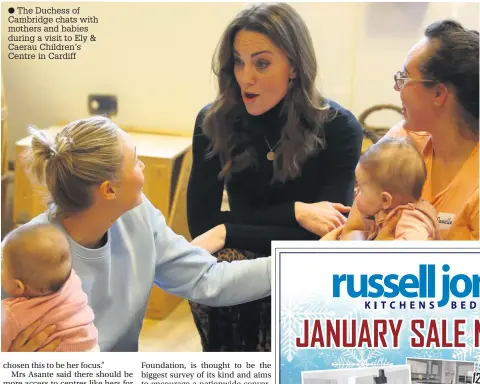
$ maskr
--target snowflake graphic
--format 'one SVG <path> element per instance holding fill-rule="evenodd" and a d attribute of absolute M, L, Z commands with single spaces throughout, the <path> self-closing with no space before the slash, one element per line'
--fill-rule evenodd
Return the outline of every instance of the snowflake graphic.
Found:
<path fill-rule="evenodd" d="M 296 351 L 295 338 L 298 333 L 299 325 L 303 319 L 297 305 L 293 303 L 292 299 L 290 297 L 285 304 L 281 308 L 280 321 L 281 329 L 280 333 L 281 343 L 281 349 L 282 353 L 286 356 L 288 362 L 291 362 Z"/>
<path fill-rule="evenodd" d="M 331 365 L 335 360 L 336 359 L 338 354 L 336 350 L 328 349 L 318 349 L 318 358 L 324 362 L 327 366 Z"/>
<path fill-rule="evenodd" d="M 340 357 L 336 362 L 332 363 L 332 366 L 336 368 L 358 368 L 373 367 L 388 366 L 393 364 L 383 356 L 383 351 L 378 349 L 360 348 L 362 349 L 357 349 L 347 349 L 343 351 Z"/>
<path fill-rule="evenodd" d="M 318 298 L 310 297 L 301 302 L 297 302 L 291 298 L 287 299 L 285 304 L 282 305 L 280 317 L 281 331 L 280 340 L 281 338 L 281 352 L 286 357 L 288 362 L 292 362 L 293 359 L 297 352 L 295 340 L 300 334 L 301 327 L 305 319 L 312 320 L 329 318 L 334 316 L 334 312 L 328 308 L 324 303 L 318 301 Z"/>
<path fill-rule="evenodd" d="M 475 366 L 474 371 L 479 372 L 480 374 L 480 348 L 476 348 L 473 353 L 474 355 Z M 473 319 L 480 321 L 480 306 L 474 310 L 473 313 Z"/>
<path fill-rule="evenodd" d="M 384 357 L 384 350 L 380 349 L 376 349 L 365 347 L 357 348 L 348 349 L 342 348 L 340 357 L 330 365 L 335 368 L 355 368 L 374 367 L 391 365 L 393 364 Z M 360 313 L 355 309 L 353 312 L 349 312 L 348 315 L 349 321 L 355 319 L 358 324 L 367 317 Z"/>
<path fill-rule="evenodd" d="M 412 357 L 419 358 L 436 359 L 440 359 L 442 358 L 442 354 L 441 350 L 432 348 L 431 349 L 415 350 Z"/>
<path fill-rule="evenodd" d="M 295 357 L 295 366 L 297 367 L 302 371 L 310 370 L 313 369 L 317 368 L 318 370 L 319 359 L 317 354 L 313 353 L 311 353 L 311 350 L 301 350 Z"/>
<path fill-rule="evenodd" d="M 480 373 L 480 348 L 475 348 L 473 354 L 474 354 L 475 366 L 475 371 Z M 474 310 L 473 313 L 473 319 L 480 321 L 480 306 Z"/>
<path fill-rule="evenodd" d="M 464 339 L 466 344 L 466 347 L 458 349 L 455 349 L 452 355 L 452 359 L 465 360 L 472 359 L 475 353 L 473 334 L 472 330 L 468 330 Z"/>

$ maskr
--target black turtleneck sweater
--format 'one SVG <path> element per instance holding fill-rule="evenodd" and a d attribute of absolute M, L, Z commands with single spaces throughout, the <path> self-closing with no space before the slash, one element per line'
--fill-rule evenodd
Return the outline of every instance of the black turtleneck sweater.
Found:
<path fill-rule="evenodd" d="M 274 164 L 265 157 L 269 150 L 264 135 L 272 148 L 281 137 L 281 125 L 279 119 L 281 103 L 261 116 L 249 116 L 251 143 L 257 153 L 258 165 L 233 174 L 226 186 L 229 198 L 230 212 L 222 212 L 221 208 L 224 182 L 218 178 L 221 166 L 218 156 L 206 160 L 205 155 L 210 140 L 202 133 L 203 117 L 209 105 L 203 108 L 199 113 L 196 120 L 193 139 L 193 161 L 187 193 L 187 212 L 190 234 L 194 238 L 219 224 L 225 224 L 227 234 L 224 248 L 234 248 L 267 254 L 271 253 L 271 240 L 316 240 L 320 237 L 302 228 L 295 220 L 294 203 L 297 201 L 307 203 L 326 201 L 351 205 L 353 200 L 354 172 L 360 156 L 362 141 L 362 127 L 353 114 L 333 101 L 328 102 L 336 113 L 336 117 L 324 125 L 325 148 L 309 158 L 303 165 L 301 175 L 295 179 L 284 183 L 276 182 L 271 184 Z"/>

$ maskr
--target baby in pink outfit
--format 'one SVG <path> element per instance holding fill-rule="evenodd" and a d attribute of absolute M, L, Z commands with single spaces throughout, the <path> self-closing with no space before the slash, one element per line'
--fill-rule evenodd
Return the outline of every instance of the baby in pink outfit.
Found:
<path fill-rule="evenodd" d="M 62 340 L 55 351 L 63 352 L 99 351 L 97 330 L 93 323 L 94 317 L 93 311 L 88 305 L 88 299 L 82 288 L 80 279 L 72 268 L 72 258 L 67 237 L 57 228 L 49 224 L 33 224 L 20 227 L 10 233 L 5 240 L 2 251 L 2 287 L 12 297 L 2 300 L 2 352 L 7 351 L 20 332 L 39 319 L 40 323 L 32 337 L 49 325 L 56 325 L 56 332 L 48 338 L 42 346 L 57 338 Z"/>
<path fill-rule="evenodd" d="M 363 233 L 363 238 L 353 237 L 353 239 L 377 240 L 439 240 L 439 230 L 436 211 L 432 205 L 421 198 L 423 185 L 426 179 L 426 168 L 423 158 L 414 146 L 406 139 L 399 139 L 385 138 L 369 148 L 361 157 L 355 171 L 357 183 L 355 205 L 364 218 L 368 231 Z"/>

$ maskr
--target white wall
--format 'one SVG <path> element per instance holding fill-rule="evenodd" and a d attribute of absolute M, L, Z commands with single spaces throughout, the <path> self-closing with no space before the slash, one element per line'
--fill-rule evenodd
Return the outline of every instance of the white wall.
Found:
<path fill-rule="evenodd" d="M 197 111 L 215 97 L 215 82 L 210 70 L 211 57 L 223 30 L 231 19 L 245 4 L 241 3 L 103 3 L 80 3 L 82 16 L 96 15 L 100 23 L 89 25 L 90 31 L 98 37 L 96 43 L 87 43 L 74 61 L 16 61 L 7 59 L 8 17 L 7 9 L 11 4 L 2 3 L 2 70 L 9 112 L 9 155 L 12 159 L 14 142 L 25 135 L 25 128 L 29 123 L 42 127 L 88 115 L 87 94 L 105 93 L 118 95 L 119 113 L 114 119 L 119 123 L 144 127 L 191 131 Z M 402 66 L 403 59 L 410 46 L 421 37 L 424 27 L 436 19 L 453 17 L 471 28 L 479 29 L 479 5 L 475 3 L 294 3 L 295 7 L 305 19 L 313 37 L 319 64 L 318 84 L 324 93 L 352 110 L 357 116 L 365 109 L 375 104 L 391 103 L 399 105 L 398 95 L 392 88 L 392 74 Z M 400 117 L 392 112 L 373 116 L 369 123 L 382 126 L 394 124 Z M 49 3 L 42 2 L 41 6 L 75 7 L 78 3 Z"/>
<path fill-rule="evenodd" d="M 393 73 L 402 69 L 404 58 L 412 45 L 423 36 L 424 28 L 436 20 L 453 18 L 462 23 L 465 27 L 479 30 L 479 3 L 423 3 L 413 2 L 411 3 L 363 3 L 358 7 L 355 50 L 356 54 L 353 72 L 353 85 L 349 90 L 352 96 L 352 102 L 350 106 L 357 116 L 368 107 L 378 104 L 393 104 L 400 105 L 398 93 L 393 90 Z M 376 126 L 388 126 L 398 122 L 400 114 L 385 111 L 372 115 L 368 122 Z"/>

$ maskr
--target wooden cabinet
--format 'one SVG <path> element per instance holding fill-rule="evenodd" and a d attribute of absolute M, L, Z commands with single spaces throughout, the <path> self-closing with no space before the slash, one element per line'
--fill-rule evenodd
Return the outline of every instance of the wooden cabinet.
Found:
<path fill-rule="evenodd" d="M 186 214 L 185 192 L 191 165 L 191 136 L 181 136 L 169 134 L 134 132 L 130 129 L 130 133 L 135 143 L 138 156 L 145 165 L 144 173 L 145 177 L 144 193 L 149 199 L 164 215 L 168 224 L 175 224 L 171 229 L 189 239 Z M 31 184 L 21 160 L 22 155 L 32 140 L 30 136 L 16 142 L 16 153 L 14 195 L 14 225 L 19 225 L 27 222 L 37 215 L 45 211 L 46 207 L 44 196 L 45 191 L 40 187 Z M 176 296 L 168 294 L 154 285 L 147 311 L 147 317 L 156 318 L 163 318 L 175 308 L 182 299 Z M 53 137 L 61 128 L 56 126 L 45 130 L 46 134 Z"/>

